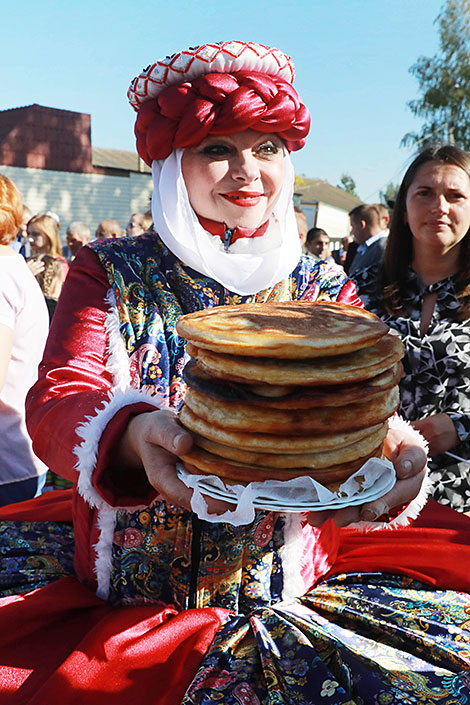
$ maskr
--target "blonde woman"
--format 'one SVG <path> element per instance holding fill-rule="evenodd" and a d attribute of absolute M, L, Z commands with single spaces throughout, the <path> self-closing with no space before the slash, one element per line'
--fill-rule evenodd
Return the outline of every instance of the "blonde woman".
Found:
<path fill-rule="evenodd" d="M 37 214 L 28 221 L 27 228 L 28 238 L 31 246 L 32 257 L 27 260 L 31 270 L 37 279 L 45 297 L 57 301 L 69 268 L 66 260 L 62 255 L 58 224 L 54 217 L 48 214 Z"/>

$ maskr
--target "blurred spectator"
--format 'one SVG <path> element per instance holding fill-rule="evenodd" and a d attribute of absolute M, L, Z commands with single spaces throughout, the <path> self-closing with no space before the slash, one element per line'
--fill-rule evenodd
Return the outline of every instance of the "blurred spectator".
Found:
<path fill-rule="evenodd" d="M 71 260 L 75 257 L 80 248 L 88 243 L 91 238 L 91 233 L 89 228 L 83 222 L 75 221 L 68 226 L 66 235 L 67 239 L 67 244 Z"/>
<path fill-rule="evenodd" d="M 144 213 L 133 213 L 126 228 L 126 232 L 127 236 L 138 236 L 148 231 L 153 222 L 152 217 L 150 212 Z"/>
<path fill-rule="evenodd" d="M 27 230 L 33 256 L 27 260 L 28 265 L 38 281 L 45 297 L 51 318 L 60 294 L 63 282 L 68 271 L 68 263 L 62 255 L 59 234 L 59 224 L 52 214 L 39 214 L 32 217 L 27 224 Z"/>
<path fill-rule="evenodd" d="M 319 260 L 324 260 L 330 262 L 335 262 L 330 251 L 330 239 L 325 230 L 315 227 L 308 230 L 306 242 L 306 248 L 309 254 L 313 255 L 313 257 Z"/>
<path fill-rule="evenodd" d="M 347 235 L 342 238 L 341 243 L 341 247 L 333 252 L 332 255 L 335 262 L 340 265 L 343 266 L 345 262 L 349 247 L 352 242 L 352 237 L 349 235 Z"/>
<path fill-rule="evenodd" d="M 38 365 L 41 359 L 48 331 L 48 318 L 43 296 L 23 257 L 13 251 L 10 246 L 21 226 L 23 210 L 20 194 L 13 182 L 0 174 L 0 428 L 0 505 L 29 499 L 40 493 L 45 480 L 47 467 L 33 454 L 31 441 L 25 427 L 25 396 L 37 378 Z"/>
<path fill-rule="evenodd" d="M 384 235 L 388 235 L 389 229 L 390 217 L 390 213 L 388 209 L 385 205 L 381 203 L 376 203 L 378 204 L 373 204 L 377 209 L 379 213 L 380 227 Z"/>
<path fill-rule="evenodd" d="M 382 230 L 380 214 L 376 206 L 369 204 L 363 204 L 356 207 L 349 213 L 351 225 L 351 231 L 357 244 L 357 248 L 354 257 L 349 266 L 348 275 L 354 278 L 354 274 L 382 261 L 387 239 Z"/>
<path fill-rule="evenodd" d="M 123 236 L 123 232 L 121 227 L 119 223 L 115 220 L 105 220 L 100 222 L 97 228 L 95 236 L 96 236 L 96 239 L 109 238 L 118 238 Z"/>
<path fill-rule="evenodd" d="M 308 228 L 307 219 L 305 212 L 301 209 L 295 206 L 295 215 L 297 223 L 299 233 L 300 241 L 302 248 L 303 248 L 306 242 Z"/>
<path fill-rule="evenodd" d="M 27 258 L 31 256 L 31 247 L 27 235 L 27 224 L 32 215 L 32 211 L 25 205 L 23 205 L 22 221 L 21 223 L 15 239 L 10 245 L 13 249 L 24 257 Z"/>

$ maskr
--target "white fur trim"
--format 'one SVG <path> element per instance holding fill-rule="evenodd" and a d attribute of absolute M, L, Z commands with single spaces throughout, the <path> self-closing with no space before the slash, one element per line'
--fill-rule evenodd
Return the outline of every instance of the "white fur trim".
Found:
<path fill-rule="evenodd" d="M 117 510 L 111 508 L 103 503 L 98 512 L 97 523 L 100 531 L 100 535 L 98 540 L 94 547 L 96 552 L 95 571 L 97 579 L 97 596 L 104 600 L 108 599 L 109 593 L 110 579 L 112 567 L 112 546 L 116 521 Z"/>
<path fill-rule="evenodd" d="M 97 595 L 103 599 L 107 599 L 109 592 L 109 584 L 112 565 L 112 546 L 117 509 L 109 506 L 92 485 L 92 477 L 96 464 L 100 439 L 107 425 L 119 410 L 129 405 L 143 401 L 157 408 L 162 406 L 160 398 L 139 390 L 130 389 L 129 359 L 120 332 L 120 324 L 113 291 L 109 289 L 106 298 L 109 308 L 106 318 L 107 342 L 108 353 L 106 367 L 112 376 L 113 390 L 109 392 L 108 399 L 102 402 L 101 408 L 97 407 L 94 416 L 87 416 L 86 421 L 77 426 L 76 434 L 84 440 L 73 449 L 77 459 L 76 467 L 79 475 L 77 486 L 78 492 L 91 507 L 97 509 L 97 523 L 100 533 L 99 538 L 94 548 L 96 552 L 95 570 L 98 584 Z M 127 507 L 127 511 L 135 511 L 139 507 Z"/>
<path fill-rule="evenodd" d="M 99 495 L 92 484 L 92 475 L 96 465 L 99 443 L 106 426 L 120 409 L 132 404 L 143 402 L 150 404 L 156 408 L 160 408 L 159 399 L 139 390 L 129 389 L 124 391 L 110 392 L 108 401 L 104 401 L 101 409 L 95 409 L 96 415 L 86 417 L 87 421 L 77 427 L 77 435 L 82 438 L 83 442 L 75 447 L 74 452 L 78 459 L 76 466 L 79 473 L 77 488 L 79 493 L 93 508 L 101 506 L 104 501 Z"/>
<path fill-rule="evenodd" d="M 364 532 L 373 531 L 381 529 L 393 529 L 408 526 L 412 520 L 416 519 L 425 505 L 432 488 L 432 484 L 426 472 L 422 485 L 418 494 L 405 508 L 399 515 L 389 522 L 359 522 L 349 525 L 350 528 L 354 528 Z M 428 443 L 420 433 L 407 421 L 396 414 L 389 419 L 389 429 L 401 431 L 408 436 L 411 436 L 416 443 L 421 446 L 427 455 L 428 453 Z"/>
<path fill-rule="evenodd" d="M 300 513 L 290 513 L 284 515 L 285 519 L 284 534 L 284 544 L 280 550 L 283 572 L 284 584 L 283 585 L 282 600 L 288 600 L 305 594 L 305 585 L 300 571 L 303 548 L 303 531 L 302 527 L 305 520 L 304 514 Z"/>
<path fill-rule="evenodd" d="M 112 374 L 114 388 L 124 390 L 130 387 L 131 379 L 129 369 L 129 360 L 120 331 L 120 326 L 119 315 L 117 309 L 115 296 L 113 290 L 109 288 L 106 298 L 109 308 L 106 318 L 105 324 L 108 335 L 107 349 L 108 355 L 106 365 L 107 370 Z"/>

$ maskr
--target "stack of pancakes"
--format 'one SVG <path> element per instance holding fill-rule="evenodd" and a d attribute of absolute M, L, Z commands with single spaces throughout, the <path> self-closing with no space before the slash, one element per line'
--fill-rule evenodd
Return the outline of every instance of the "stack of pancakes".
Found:
<path fill-rule="evenodd" d="M 282 480 L 307 475 L 334 490 L 371 457 L 380 457 L 389 419 L 399 404 L 398 382 L 402 373 L 403 344 L 381 320 L 367 311 L 341 303 L 285 302 L 218 307 L 182 316 L 177 325 L 178 333 L 188 341 L 187 350 L 192 358 L 185 368 L 184 376 L 188 389 L 179 419 L 194 434 L 194 449 L 181 458 L 191 473 L 217 475 L 229 483 L 246 484 L 253 481 Z"/>

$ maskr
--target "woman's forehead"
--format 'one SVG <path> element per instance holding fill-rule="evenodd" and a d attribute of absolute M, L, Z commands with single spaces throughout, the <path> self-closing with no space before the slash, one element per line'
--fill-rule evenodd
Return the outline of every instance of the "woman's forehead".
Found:
<path fill-rule="evenodd" d="M 411 184 L 415 188 L 420 186 L 431 185 L 443 182 L 448 186 L 456 185 L 457 186 L 470 186 L 470 178 L 466 171 L 458 165 L 445 163 L 434 161 L 430 161 L 425 163 L 419 167 Z"/>

